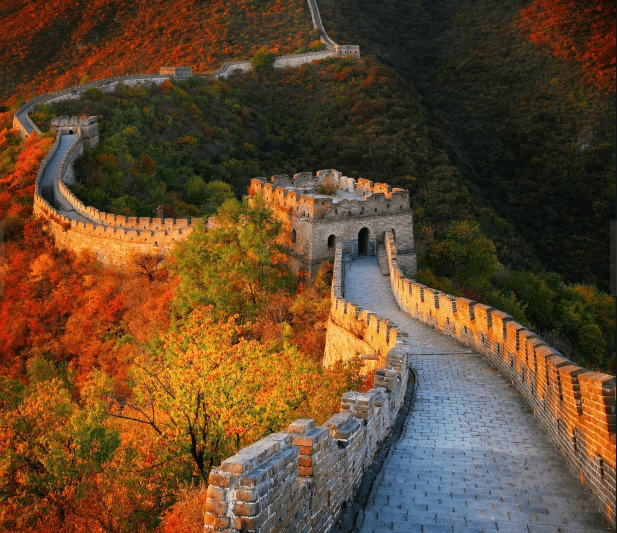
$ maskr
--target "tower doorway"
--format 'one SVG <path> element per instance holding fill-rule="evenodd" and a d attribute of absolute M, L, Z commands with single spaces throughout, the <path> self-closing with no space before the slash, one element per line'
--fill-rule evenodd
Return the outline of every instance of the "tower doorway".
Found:
<path fill-rule="evenodd" d="M 369 232 L 368 228 L 362 228 L 358 234 L 358 255 L 367 255 L 369 250 Z"/>

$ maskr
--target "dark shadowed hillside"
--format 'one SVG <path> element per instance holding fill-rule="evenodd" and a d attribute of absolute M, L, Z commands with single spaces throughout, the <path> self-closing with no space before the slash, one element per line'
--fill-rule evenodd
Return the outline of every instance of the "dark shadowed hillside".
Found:
<path fill-rule="evenodd" d="M 575 34 L 584 53 L 566 55 L 553 52 L 577 23 L 566 24 L 562 7 L 537 1 L 533 10 L 523 11 L 530 3 L 517 0 L 496 3 L 482 0 L 414 2 L 372 2 L 323 0 L 321 9 L 326 27 L 335 40 L 361 43 L 364 55 L 373 54 L 381 61 L 393 67 L 420 91 L 434 127 L 446 134 L 441 140 L 454 164 L 501 216 L 516 227 L 534 253 L 510 256 L 516 267 L 534 268 L 535 256 L 546 269 L 559 272 L 571 281 L 586 281 L 608 290 L 609 262 L 609 220 L 614 218 L 615 176 L 615 111 L 614 86 L 603 81 L 614 77 L 614 63 L 602 64 L 601 76 L 597 72 L 606 50 L 614 50 L 614 25 L 599 24 L 597 14 L 588 12 L 585 2 L 577 7 L 587 15 L 596 35 Z M 548 17 L 560 15 L 561 23 L 544 46 L 537 43 Z M 601 13 L 611 15 L 610 3 L 600 2 Z M 595 76 L 588 74 L 596 64 Z"/>

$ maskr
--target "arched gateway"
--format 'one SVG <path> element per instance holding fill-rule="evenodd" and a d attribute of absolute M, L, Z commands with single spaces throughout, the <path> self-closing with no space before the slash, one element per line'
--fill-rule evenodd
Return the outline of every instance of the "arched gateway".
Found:
<path fill-rule="evenodd" d="M 367 255 L 369 251 L 369 232 L 368 228 L 364 227 L 359 231 L 358 236 L 358 254 L 359 256 L 363 255 Z"/>

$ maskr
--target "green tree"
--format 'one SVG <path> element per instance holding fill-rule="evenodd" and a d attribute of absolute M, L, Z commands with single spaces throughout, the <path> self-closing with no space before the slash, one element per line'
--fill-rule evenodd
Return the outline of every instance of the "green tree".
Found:
<path fill-rule="evenodd" d="M 605 368 L 605 359 L 610 360 L 614 358 L 615 313 L 615 301 L 613 297 L 607 295 L 588 285 L 578 285 L 568 287 L 559 305 L 560 324 L 559 329 L 572 343 L 577 354 L 582 357 L 585 364 L 601 369 Z M 607 343 L 611 339 L 612 353 L 607 353 Z"/>
<path fill-rule="evenodd" d="M 202 211 L 206 216 L 215 214 L 218 209 L 228 200 L 234 198 L 233 190 L 229 184 L 220 180 L 215 180 L 205 185 L 204 198 L 201 204 Z"/>
<path fill-rule="evenodd" d="M 459 283 L 486 286 L 491 277 L 498 267 L 498 260 L 494 243 L 482 234 L 478 224 L 472 221 L 454 222 L 449 228 L 447 233 L 429 244 L 427 252 L 427 259 L 432 271 L 438 276 L 449 278 Z"/>
<path fill-rule="evenodd" d="M 206 198 L 206 184 L 202 178 L 198 176 L 195 176 L 186 183 L 186 201 L 194 205 L 198 205 L 204 202 Z"/>
<path fill-rule="evenodd" d="M 260 72 L 268 71 L 273 69 L 273 65 L 276 58 L 276 54 L 266 49 L 261 49 L 255 54 L 251 60 L 251 63 L 255 71 Z"/>
<path fill-rule="evenodd" d="M 291 279 L 283 263 L 283 256 L 278 242 L 282 225 L 260 197 L 254 197 L 250 205 L 247 199 L 240 203 L 234 199 L 227 200 L 217 214 L 218 227 L 208 230 L 199 226 L 186 241 L 178 243 L 174 252 L 172 266 L 179 274 L 180 282 L 174 304 L 178 312 L 183 315 L 196 308 L 211 305 L 215 316 L 222 317 L 238 314 L 244 319 L 254 317 L 275 292 L 282 290 L 287 291 L 291 288 Z"/>
<path fill-rule="evenodd" d="M 547 331 L 555 328 L 559 318 L 557 312 L 557 300 L 564 291 L 563 280 L 556 274 L 536 274 L 525 272 L 513 272 L 508 273 L 507 277 L 501 285 L 504 290 L 514 292 L 518 300 L 525 304 L 525 315 L 538 330 Z"/>

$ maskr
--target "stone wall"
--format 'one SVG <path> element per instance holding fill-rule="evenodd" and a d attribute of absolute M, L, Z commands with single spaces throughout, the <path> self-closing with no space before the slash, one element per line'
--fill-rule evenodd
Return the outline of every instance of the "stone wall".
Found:
<path fill-rule="evenodd" d="M 61 162 L 59 173 L 59 185 L 65 189 L 63 190 L 69 191 L 64 185 L 64 183 L 73 184 L 75 180 L 74 176 L 73 165 L 74 161 L 83 153 L 83 147 L 84 145 L 82 136 L 80 130 L 77 140 L 65 154 Z M 57 136 L 58 140 L 62 134 L 60 131 Z M 36 191 L 38 195 L 38 189 Z"/>
<path fill-rule="evenodd" d="M 131 268 L 135 255 L 142 254 L 166 255 L 178 241 L 185 239 L 192 230 L 192 226 L 184 228 L 180 227 L 173 231 L 162 229 L 158 231 L 107 226 L 99 224 L 70 219 L 60 214 L 41 197 L 35 194 L 34 203 L 34 214 L 45 219 L 50 233 L 54 239 L 55 245 L 59 248 L 79 253 L 86 251 L 94 254 L 102 264 L 121 269 Z"/>
<path fill-rule="evenodd" d="M 95 224 L 128 229 L 143 230 L 155 233 L 162 232 L 166 235 L 177 236 L 181 234 L 186 238 L 193 230 L 193 223 L 192 219 L 159 218 L 145 217 L 132 217 L 108 213 L 98 210 L 91 206 L 87 206 L 80 201 L 68 188 L 64 183 L 60 182 L 59 187 L 60 191 L 63 196 L 79 214 L 91 220 Z"/>
<path fill-rule="evenodd" d="M 294 68 L 310 62 L 321 60 L 331 57 L 337 57 L 341 55 L 331 48 L 323 51 L 311 52 L 300 54 L 291 54 L 276 57 L 272 68 Z M 235 72 L 240 72 L 245 73 L 253 70 L 252 64 L 250 60 L 241 60 L 243 61 L 226 62 L 213 72 L 205 75 L 217 79 L 226 79 Z M 358 57 L 359 52 L 353 56 Z"/>
<path fill-rule="evenodd" d="M 19 130 L 22 137 L 27 136 L 34 132 L 40 134 L 42 133 L 27 114 L 38 105 L 48 104 L 67 99 L 73 99 L 78 98 L 87 90 L 91 88 L 97 88 L 105 92 L 112 91 L 120 82 L 129 85 L 155 83 L 160 83 L 171 77 L 153 74 L 136 74 L 112 77 L 99 80 L 57 91 L 44 94 L 30 100 L 19 108 L 15 113 L 12 126 Z"/>
<path fill-rule="evenodd" d="M 337 245 L 335 256 L 335 268 L 331 298 L 331 307 L 326 338 L 326 344 L 324 356 L 324 365 L 329 366 L 340 360 L 348 360 L 358 356 L 363 357 L 367 370 L 374 370 L 385 367 L 389 351 L 405 341 L 400 332 L 389 324 L 388 320 L 380 318 L 370 311 L 353 304 L 343 297 L 344 283 L 342 282 L 345 266 L 342 260 L 342 245 Z"/>
<path fill-rule="evenodd" d="M 366 344 L 372 351 L 383 354 L 384 365 L 375 372 L 375 388 L 365 393 L 347 392 L 341 399 L 341 412 L 330 417 L 322 426 L 316 427 L 314 420 L 299 419 L 282 432 L 270 435 L 227 459 L 210 474 L 206 506 L 206 531 L 232 532 L 237 531 L 274 532 L 294 532 L 309 531 L 318 533 L 330 531 L 341 515 L 344 507 L 352 498 L 381 441 L 386 437 L 404 400 L 409 370 L 407 347 L 398 339 L 394 328 L 376 318 L 357 315 L 342 297 L 342 249 L 339 245 L 337 251 L 333 284 L 333 309 L 342 325 L 338 329 L 371 329 L 371 334 L 366 334 Z"/>
<path fill-rule="evenodd" d="M 325 59 L 329 57 L 334 57 L 335 55 L 332 50 L 324 50 L 322 51 L 310 52 L 299 54 L 293 54 L 276 57 L 273 66 L 275 68 L 295 68 L 307 63 Z"/>
<path fill-rule="evenodd" d="M 319 31 L 320 36 L 320 40 L 326 44 L 329 48 L 333 48 L 338 45 L 327 34 L 323 26 L 321 19 L 320 14 L 316 0 L 308 0 L 308 4 L 312 19 L 314 27 Z"/>
<path fill-rule="evenodd" d="M 533 410 L 534 415 L 565 458 L 570 468 L 590 491 L 601 512 L 615 525 L 615 455 L 616 451 L 615 430 L 615 400 L 616 382 L 615 377 L 583 369 L 576 365 L 548 346 L 531 331 L 517 323 L 507 314 L 482 304 L 463 298 L 452 296 L 415 282 L 404 277 L 398 265 L 397 251 L 392 234 L 388 232 L 386 242 L 392 288 L 400 308 L 415 318 L 453 337 L 479 351 L 515 385 Z"/>
<path fill-rule="evenodd" d="M 284 231 L 288 238 L 284 245 L 293 272 L 305 272 L 312 276 L 324 261 L 331 261 L 334 256 L 334 243 L 343 243 L 344 251 L 355 258 L 359 253 L 359 232 L 364 229 L 367 233 L 368 248 L 365 253 L 375 256 L 377 243 L 383 243 L 385 231 L 389 229 L 396 232 L 396 238 L 402 252 L 401 263 L 407 273 L 415 274 L 415 253 L 413 234 L 413 215 L 409 202 L 409 192 L 404 189 L 395 188 L 383 183 L 377 183 L 361 178 L 357 180 L 344 176 L 339 172 L 331 169 L 318 171 L 316 177 L 310 172 L 297 173 L 292 177 L 284 175 L 252 179 L 249 191 L 251 195 L 260 194 L 284 224 Z M 337 189 L 337 195 L 329 193 Z M 320 187 L 326 190 L 320 194 Z"/>

